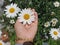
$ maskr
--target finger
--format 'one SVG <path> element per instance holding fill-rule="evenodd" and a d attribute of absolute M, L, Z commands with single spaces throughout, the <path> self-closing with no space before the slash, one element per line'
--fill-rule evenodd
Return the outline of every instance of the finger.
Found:
<path fill-rule="evenodd" d="M 34 13 L 35 17 L 35 20 L 31 25 L 32 28 L 32 25 L 35 26 L 39 25 L 38 24 L 38 16 L 37 12 Z"/>
<path fill-rule="evenodd" d="M 38 22 L 38 16 L 37 12 L 34 13 L 35 17 L 35 21 Z"/>
<path fill-rule="evenodd" d="M 32 9 L 33 12 L 35 12 L 35 9 Z"/>
<path fill-rule="evenodd" d="M 34 10 L 36 9 L 32 9 L 33 13 L 34 11 L 35 21 L 38 21 L 38 15 L 36 11 Z"/>
<path fill-rule="evenodd" d="M 27 29 L 29 29 L 31 26 L 28 24 L 26 24 L 25 27 Z"/>
<path fill-rule="evenodd" d="M 32 24 L 35 25 L 39 24 L 38 23 L 38 16 L 37 12 L 34 12 L 35 20 Z"/>

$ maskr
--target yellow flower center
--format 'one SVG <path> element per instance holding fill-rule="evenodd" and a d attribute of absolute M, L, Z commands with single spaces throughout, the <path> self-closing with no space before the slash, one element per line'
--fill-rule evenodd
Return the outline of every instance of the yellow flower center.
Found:
<path fill-rule="evenodd" d="M 16 10 L 14 8 L 10 8 L 9 12 L 12 13 Z"/>
<path fill-rule="evenodd" d="M 31 17 L 30 16 L 29 14 L 25 14 L 24 17 L 25 20 L 27 20 Z"/>
<path fill-rule="evenodd" d="M 53 20 L 53 22 L 56 22 L 56 20 Z"/>
<path fill-rule="evenodd" d="M 45 24 L 48 25 L 48 23 Z"/>
<path fill-rule="evenodd" d="M 0 44 L 1 45 L 2 45 L 1 41 Z"/>
<path fill-rule="evenodd" d="M 53 31 L 54 35 L 58 35 L 58 32 L 54 31 L 54 33 Z"/>

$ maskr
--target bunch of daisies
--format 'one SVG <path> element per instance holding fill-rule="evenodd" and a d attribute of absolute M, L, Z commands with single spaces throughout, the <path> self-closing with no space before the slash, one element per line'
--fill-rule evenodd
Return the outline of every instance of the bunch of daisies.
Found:
<path fill-rule="evenodd" d="M 50 34 L 50 36 L 55 40 L 56 40 L 60 38 L 60 27 L 59 28 L 55 28 L 56 25 L 57 25 L 58 22 L 58 19 L 57 18 L 53 18 L 51 21 L 47 21 L 46 23 L 44 23 L 44 26 L 45 28 L 53 27 L 49 29 L 49 34 Z M 53 28 L 54 27 L 54 28 Z"/>
<path fill-rule="evenodd" d="M 23 22 L 21 23 L 25 24 L 28 23 L 26 24 L 31 24 L 32 22 L 33 20 L 34 22 L 35 15 L 34 17 L 34 12 L 30 9 L 26 9 L 26 8 L 21 10 L 17 5 L 18 4 L 12 4 L 14 3 L 11 4 L 6 6 L 4 12 L 5 10 L 5 14 L 6 18 L 14 18 L 16 17 L 20 19 L 19 23 L 20 22 Z M 15 23 L 14 19 L 11 19 L 13 20 L 9 20 L 11 21 L 8 23 L 13 24 Z"/>

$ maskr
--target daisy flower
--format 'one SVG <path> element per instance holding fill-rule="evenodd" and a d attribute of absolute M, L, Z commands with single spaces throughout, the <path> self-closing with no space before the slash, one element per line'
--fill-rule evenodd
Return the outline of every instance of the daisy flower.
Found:
<path fill-rule="evenodd" d="M 14 24 L 16 22 L 14 20 L 10 20 L 10 24 Z"/>
<path fill-rule="evenodd" d="M 4 43 L 1 39 L 0 41 L 0 45 L 4 45 Z"/>
<path fill-rule="evenodd" d="M 51 12 L 51 15 L 55 15 L 55 12 Z"/>
<path fill-rule="evenodd" d="M 56 26 L 56 23 L 52 23 L 52 26 Z"/>
<path fill-rule="evenodd" d="M 50 26 L 50 22 L 46 22 L 44 25 L 45 27 L 49 27 Z"/>
<path fill-rule="evenodd" d="M 55 24 L 59 21 L 58 20 L 57 18 L 53 18 L 51 21 L 51 23 Z"/>
<path fill-rule="evenodd" d="M 58 40 L 56 39 L 60 38 L 60 34 L 59 29 L 53 28 L 51 28 L 51 30 L 49 34 L 51 35 L 54 40 Z"/>
<path fill-rule="evenodd" d="M 19 22 L 23 22 L 23 24 L 27 24 L 25 23 L 30 24 L 31 24 L 33 20 L 34 22 L 35 18 L 34 13 L 31 9 L 25 9 L 27 8 L 23 9 L 19 15 L 18 19 L 19 18 L 20 19 Z"/>
<path fill-rule="evenodd" d="M 53 3 L 55 7 L 59 7 L 60 5 L 60 3 L 57 1 Z"/>
<path fill-rule="evenodd" d="M 13 4 L 13 3 L 10 5 L 8 5 L 4 8 L 7 8 L 3 11 L 5 11 L 6 17 L 11 18 L 9 17 L 13 18 L 16 17 L 18 12 L 20 12 L 20 10 L 18 6 L 17 8 L 17 4 Z"/>

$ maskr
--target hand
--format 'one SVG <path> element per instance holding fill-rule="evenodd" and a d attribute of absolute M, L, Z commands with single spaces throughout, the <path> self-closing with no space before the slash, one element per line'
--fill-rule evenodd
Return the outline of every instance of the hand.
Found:
<path fill-rule="evenodd" d="M 29 41 L 33 41 L 34 38 L 36 34 L 38 25 L 38 18 L 37 11 L 36 13 L 34 9 L 31 10 L 33 11 L 35 16 L 35 20 L 32 24 L 28 25 L 29 24 L 23 25 L 23 24 L 19 22 L 19 18 L 16 22 L 15 25 L 14 25 L 17 37 L 22 39 L 21 42 Z M 19 42 L 20 42 L 20 41 L 19 40 Z"/>

